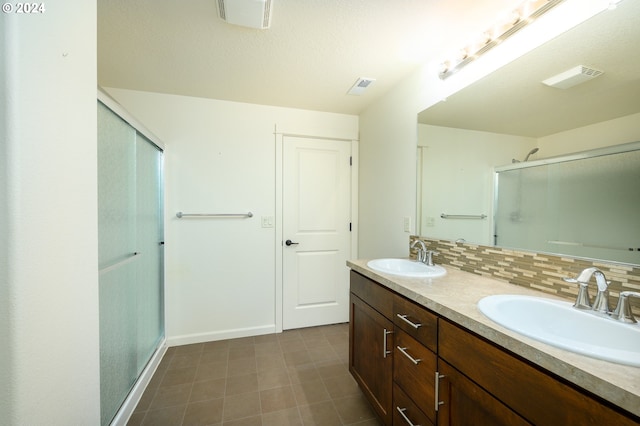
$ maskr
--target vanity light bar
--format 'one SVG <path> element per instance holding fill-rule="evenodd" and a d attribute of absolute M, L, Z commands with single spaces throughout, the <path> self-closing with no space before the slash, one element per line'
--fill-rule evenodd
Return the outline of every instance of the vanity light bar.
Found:
<path fill-rule="evenodd" d="M 443 80 L 454 74 L 462 68 L 505 40 L 565 0 L 524 0 L 519 7 L 510 13 L 506 19 L 501 22 L 497 22 L 492 28 L 484 32 L 478 42 L 469 45 L 460 51 L 458 57 L 444 62 L 441 66 L 441 70 L 439 76 Z"/>

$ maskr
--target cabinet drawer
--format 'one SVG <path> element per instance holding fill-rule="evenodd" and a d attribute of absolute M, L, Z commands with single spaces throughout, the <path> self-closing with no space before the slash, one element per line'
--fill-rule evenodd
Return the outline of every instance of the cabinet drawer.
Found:
<path fill-rule="evenodd" d="M 395 325 L 420 342 L 434 352 L 437 352 L 437 317 L 425 308 L 396 294 L 394 298 L 393 315 L 393 320 Z"/>
<path fill-rule="evenodd" d="M 394 341 L 394 381 L 419 408 L 420 406 L 433 423 L 435 423 L 435 411 L 434 407 L 435 399 L 435 373 L 437 370 L 437 359 L 436 355 L 409 335 L 400 330 L 396 330 Z"/>
<path fill-rule="evenodd" d="M 394 384 L 393 397 L 394 402 L 393 407 L 394 411 L 393 416 L 393 426 L 409 426 L 413 425 L 428 426 L 433 426 L 434 424 L 416 405 L 406 394 L 401 388 Z"/>
<path fill-rule="evenodd" d="M 441 319 L 439 323 L 439 356 L 479 385 L 488 390 L 497 398 L 532 423 L 543 425 L 580 425 L 593 424 L 638 425 L 638 419 L 621 412 L 592 396 L 564 383 L 502 349 L 480 338 L 461 328 Z"/>
<path fill-rule="evenodd" d="M 353 293 L 368 304 L 386 317 L 391 319 L 393 311 L 393 297 L 394 293 L 390 290 L 371 280 L 351 270 L 350 281 L 350 288 L 352 293 Z"/>

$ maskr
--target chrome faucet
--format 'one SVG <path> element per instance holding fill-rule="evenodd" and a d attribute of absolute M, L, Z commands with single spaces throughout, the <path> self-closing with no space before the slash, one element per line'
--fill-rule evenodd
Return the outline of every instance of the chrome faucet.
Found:
<path fill-rule="evenodd" d="M 433 259 L 433 255 L 439 254 L 439 252 L 432 250 L 428 250 L 424 242 L 420 239 L 416 239 L 410 247 L 413 248 L 419 244 L 420 246 L 418 249 L 417 257 L 417 261 L 424 263 L 429 266 L 434 266 Z"/>
<path fill-rule="evenodd" d="M 603 272 L 597 268 L 591 267 L 583 270 L 576 279 L 570 278 L 564 278 L 564 281 L 571 283 L 577 283 L 580 287 L 576 301 L 573 306 L 578 309 L 589 310 L 603 314 L 610 314 L 608 295 L 609 297 L 608 287 L 609 283 L 606 278 Z M 588 285 L 592 276 L 595 276 L 598 291 L 592 306 L 588 292 Z"/>
<path fill-rule="evenodd" d="M 580 286 L 576 302 L 573 306 L 578 309 L 589 310 L 596 313 L 624 323 L 633 324 L 638 323 L 632 312 L 629 302 L 629 297 L 633 297 L 640 298 L 640 292 L 628 291 L 624 291 L 620 292 L 619 298 L 617 306 L 612 313 L 609 308 L 609 294 L 608 287 L 610 282 L 606 280 L 604 273 L 597 268 L 593 267 L 583 270 L 576 279 L 570 278 L 564 278 L 564 281 L 571 283 L 576 283 Z M 592 276 L 595 276 L 598 289 L 593 305 L 590 304 L 590 300 L 588 292 L 588 284 Z"/>
<path fill-rule="evenodd" d="M 417 261 L 420 262 L 425 262 L 427 258 L 427 249 L 425 244 L 422 240 L 418 239 L 417 239 L 411 244 L 410 248 L 415 248 L 415 246 L 419 244 L 420 246 L 417 250 Z"/>

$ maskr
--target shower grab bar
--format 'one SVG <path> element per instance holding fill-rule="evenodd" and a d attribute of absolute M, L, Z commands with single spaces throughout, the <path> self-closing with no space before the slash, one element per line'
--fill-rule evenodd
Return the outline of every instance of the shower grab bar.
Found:
<path fill-rule="evenodd" d="M 179 218 L 188 217 L 216 217 L 220 218 L 221 217 L 232 217 L 249 218 L 253 217 L 253 212 L 234 214 L 215 214 L 211 213 L 195 214 L 190 214 L 181 212 L 177 212 L 175 216 Z"/>
<path fill-rule="evenodd" d="M 454 215 L 442 213 L 440 217 L 444 219 L 484 219 L 488 217 L 484 214 L 478 215 Z"/>

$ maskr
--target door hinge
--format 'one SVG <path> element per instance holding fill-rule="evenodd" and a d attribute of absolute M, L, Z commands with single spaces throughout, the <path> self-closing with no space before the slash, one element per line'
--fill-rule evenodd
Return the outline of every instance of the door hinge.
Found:
<path fill-rule="evenodd" d="M 350 221 L 349 226 L 349 232 L 352 232 L 352 224 Z"/>
<path fill-rule="evenodd" d="M 353 159 L 351 155 L 349 161 L 350 165 L 351 167 L 353 163 Z"/>

